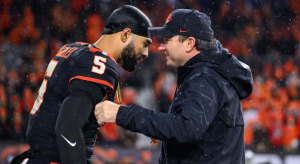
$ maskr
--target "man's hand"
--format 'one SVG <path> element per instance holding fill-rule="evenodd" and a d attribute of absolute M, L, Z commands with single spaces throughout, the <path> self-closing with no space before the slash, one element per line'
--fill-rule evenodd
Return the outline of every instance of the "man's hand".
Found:
<path fill-rule="evenodd" d="M 120 105 L 114 103 L 110 101 L 104 101 L 99 103 L 95 106 L 95 110 L 94 112 L 95 116 L 97 119 L 98 124 L 101 126 L 103 126 L 105 122 L 114 123 L 116 122 L 116 116 L 118 112 Z"/>
<path fill-rule="evenodd" d="M 150 145 L 151 143 L 151 147 L 157 146 L 157 144 L 158 144 L 160 140 L 159 140 L 152 138 L 151 137 Z"/>

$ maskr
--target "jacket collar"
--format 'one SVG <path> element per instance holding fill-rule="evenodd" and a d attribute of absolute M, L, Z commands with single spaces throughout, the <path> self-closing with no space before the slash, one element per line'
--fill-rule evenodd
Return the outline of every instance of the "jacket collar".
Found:
<path fill-rule="evenodd" d="M 183 66 L 179 66 L 177 67 L 178 77 L 177 85 L 180 86 L 183 81 L 190 72 L 195 68 L 197 63 L 202 62 L 209 63 L 215 65 L 219 65 L 223 63 L 228 60 L 231 56 L 231 54 L 229 54 L 228 50 L 222 47 L 221 43 L 217 40 L 215 44 L 208 49 L 203 51 L 196 55 L 186 62 Z"/>

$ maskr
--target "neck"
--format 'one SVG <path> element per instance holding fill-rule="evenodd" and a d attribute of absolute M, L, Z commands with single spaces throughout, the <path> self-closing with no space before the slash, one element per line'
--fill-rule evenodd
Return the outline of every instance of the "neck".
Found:
<path fill-rule="evenodd" d="M 117 40 L 116 34 L 111 34 L 109 35 L 104 35 L 97 41 L 94 44 L 96 47 L 106 52 L 112 56 L 115 60 L 116 61 L 118 61 L 119 57 L 120 57 L 123 46 L 121 45 L 119 40 Z"/>
<path fill-rule="evenodd" d="M 190 59 L 197 55 L 198 54 L 202 52 L 200 51 L 196 50 L 192 52 L 190 56 Z"/>
<path fill-rule="evenodd" d="M 202 51 L 199 51 L 195 49 L 195 50 L 192 51 L 186 54 L 187 58 L 186 59 L 182 65 L 182 66 L 186 64 L 189 60 L 201 52 Z"/>

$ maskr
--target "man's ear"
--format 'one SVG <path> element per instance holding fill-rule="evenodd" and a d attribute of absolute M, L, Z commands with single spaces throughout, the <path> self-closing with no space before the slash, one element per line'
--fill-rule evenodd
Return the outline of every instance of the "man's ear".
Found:
<path fill-rule="evenodd" d="M 186 41 L 186 51 L 188 52 L 192 50 L 193 50 L 193 49 L 195 46 L 196 41 L 195 38 L 191 37 L 189 37 Z"/>
<path fill-rule="evenodd" d="M 131 29 L 129 28 L 125 28 L 121 33 L 121 40 L 123 43 L 127 43 L 126 42 L 131 34 Z"/>

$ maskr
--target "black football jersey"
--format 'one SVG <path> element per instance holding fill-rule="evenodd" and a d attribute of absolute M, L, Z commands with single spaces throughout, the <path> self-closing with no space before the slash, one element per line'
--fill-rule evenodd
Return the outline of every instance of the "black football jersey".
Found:
<path fill-rule="evenodd" d="M 54 58 L 49 63 L 46 71 L 44 80 L 40 87 L 38 96 L 30 113 L 26 136 L 28 142 L 32 149 L 44 149 L 58 152 L 55 136 L 55 128 L 57 117 L 59 113 L 60 107 L 63 101 L 67 97 L 68 86 L 72 80 L 82 80 L 100 84 L 106 88 L 106 92 L 107 94 L 106 99 L 113 96 L 116 89 L 119 78 L 119 68 L 115 60 L 107 53 L 89 44 L 76 42 L 76 43 L 66 45 L 62 47 Z M 83 129 L 83 133 L 85 140 L 87 150 L 87 156 L 91 156 L 93 144 L 95 140 L 95 136 L 98 126 L 97 121 L 92 113 L 88 122 Z"/>

